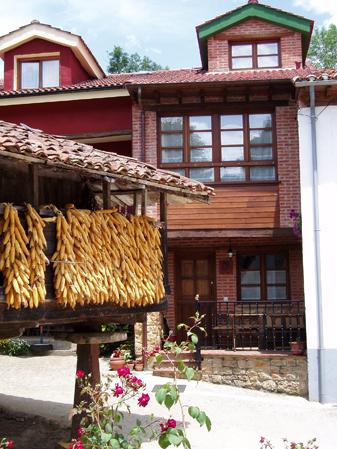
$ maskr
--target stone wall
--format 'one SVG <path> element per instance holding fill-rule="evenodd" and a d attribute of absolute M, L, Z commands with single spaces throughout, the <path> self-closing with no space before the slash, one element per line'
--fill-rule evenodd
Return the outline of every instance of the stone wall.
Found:
<path fill-rule="evenodd" d="M 271 392 L 284 393 L 292 395 L 306 396 L 308 391 L 307 378 L 307 360 L 305 356 L 294 356 L 288 353 L 272 354 L 265 354 L 249 352 L 234 352 L 227 353 L 216 351 L 203 351 L 202 374 L 202 379 L 210 382 Z"/>
<path fill-rule="evenodd" d="M 162 333 L 162 316 L 160 312 L 153 312 L 147 314 L 147 349 L 152 349 L 155 345 L 160 345 L 161 341 Z M 135 326 L 135 352 L 137 357 L 141 356 L 143 347 L 144 345 L 142 339 L 142 334 L 143 324 L 138 322 Z"/>

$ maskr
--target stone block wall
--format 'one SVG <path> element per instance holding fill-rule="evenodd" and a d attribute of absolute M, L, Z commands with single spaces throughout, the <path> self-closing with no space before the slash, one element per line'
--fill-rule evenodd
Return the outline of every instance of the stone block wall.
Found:
<path fill-rule="evenodd" d="M 161 341 L 162 333 L 162 316 L 160 312 L 153 312 L 147 314 L 147 349 L 152 349 L 155 345 L 160 345 Z M 135 352 L 137 357 L 140 357 L 142 354 L 142 350 L 144 345 L 142 336 L 143 330 L 143 324 L 138 322 L 135 326 Z"/>
<path fill-rule="evenodd" d="M 283 393 L 291 395 L 306 396 L 308 391 L 307 374 L 307 360 L 305 356 L 294 356 L 290 354 L 266 354 L 240 353 L 216 354 L 203 352 L 202 373 L 202 380 L 215 383 L 266 391 L 271 392 Z"/>

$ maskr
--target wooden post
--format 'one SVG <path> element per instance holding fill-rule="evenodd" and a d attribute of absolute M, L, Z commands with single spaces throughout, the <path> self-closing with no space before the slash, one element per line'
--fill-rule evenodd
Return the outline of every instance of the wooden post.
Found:
<path fill-rule="evenodd" d="M 162 224 L 161 235 L 161 241 L 163 257 L 164 284 L 166 294 L 170 294 L 171 290 L 170 289 L 168 277 L 168 253 L 167 230 L 167 194 L 163 192 L 160 192 L 160 220 Z"/>
<path fill-rule="evenodd" d="M 36 164 L 33 164 L 29 165 L 29 174 L 30 194 L 30 200 L 32 204 L 33 207 L 37 208 L 39 205 L 39 180 L 38 167 Z"/>
<path fill-rule="evenodd" d="M 102 185 L 103 183 L 103 208 L 106 209 L 110 209 L 111 207 L 111 190 L 109 181 L 103 180 Z"/>
<path fill-rule="evenodd" d="M 147 191 L 148 190 L 144 189 L 141 194 L 142 196 L 141 214 L 146 216 L 147 208 L 147 201 L 148 203 Z"/>
<path fill-rule="evenodd" d="M 76 371 L 80 370 L 85 372 L 86 376 L 91 372 L 91 379 L 92 385 L 97 385 L 100 381 L 99 356 L 99 344 L 77 344 L 77 366 Z M 80 422 L 83 416 L 77 414 L 72 417 L 71 438 L 77 438 L 77 433 L 80 426 Z M 81 391 L 78 383 L 76 380 L 74 399 L 74 408 L 84 399 L 80 393 Z"/>
<path fill-rule="evenodd" d="M 142 346 L 144 350 L 147 350 L 148 340 L 148 334 L 147 317 L 147 313 L 145 313 L 144 316 L 142 324 Z M 147 360 L 143 351 L 142 355 L 144 367 L 145 370 L 147 367 Z"/>

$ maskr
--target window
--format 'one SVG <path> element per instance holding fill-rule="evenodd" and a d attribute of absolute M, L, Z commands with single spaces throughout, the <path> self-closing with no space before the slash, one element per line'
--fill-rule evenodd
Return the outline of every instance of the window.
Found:
<path fill-rule="evenodd" d="M 280 67 L 280 59 L 279 42 L 257 42 L 255 43 L 235 43 L 230 46 L 231 51 L 230 55 L 231 55 L 230 65 L 233 70 L 268 68 L 275 68 Z"/>
<path fill-rule="evenodd" d="M 273 118 L 271 113 L 247 114 L 222 114 L 161 117 L 159 125 L 160 165 L 161 167 L 206 183 L 221 182 L 267 182 L 276 180 Z"/>
<path fill-rule="evenodd" d="M 60 81 L 59 76 L 60 73 L 59 60 L 50 59 L 46 60 L 24 60 L 19 62 L 20 72 L 19 70 L 20 89 L 31 89 L 45 87 L 52 87 L 59 86 Z"/>
<path fill-rule="evenodd" d="M 287 283 L 287 257 L 283 254 L 272 254 L 270 255 L 240 255 L 238 259 L 239 267 L 240 298 L 244 301 L 266 300 L 269 301 L 288 300 Z"/>

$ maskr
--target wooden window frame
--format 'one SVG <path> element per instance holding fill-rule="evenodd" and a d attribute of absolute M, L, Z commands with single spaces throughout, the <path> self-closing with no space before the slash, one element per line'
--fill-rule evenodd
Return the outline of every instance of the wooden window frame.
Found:
<path fill-rule="evenodd" d="M 22 86 L 22 64 L 27 63 L 38 63 L 39 65 L 39 83 L 38 87 L 36 87 L 36 89 L 44 88 L 43 83 L 43 63 L 46 61 L 58 61 L 59 65 L 59 82 L 58 86 L 48 86 L 51 87 L 58 87 L 60 86 L 61 76 L 61 70 L 60 57 L 50 56 L 48 57 L 38 58 L 34 57 L 24 58 L 20 58 L 17 63 L 18 65 L 18 88 L 21 89 L 28 89 L 23 87 Z M 31 88 L 31 89 L 35 89 L 35 88 Z"/>
<path fill-rule="evenodd" d="M 204 181 L 205 183 L 215 185 L 222 185 L 263 184 L 273 184 L 278 183 L 276 130 L 276 120 L 274 112 L 270 110 L 260 111 L 241 111 L 228 112 L 224 113 L 206 114 L 201 111 L 194 113 L 167 113 L 158 115 L 157 120 L 157 148 L 158 166 L 163 169 L 183 169 L 185 176 L 190 177 L 190 168 L 214 168 L 214 181 Z M 221 129 L 221 115 L 243 115 L 243 123 L 244 141 L 242 146 L 244 147 L 244 160 L 240 161 L 222 161 Z M 210 116 L 212 125 L 211 130 L 204 130 L 199 132 L 212 131 L 212 146 L 204 146 L 212 148 L 212 161 L 204 162 L 190 162 L 190 153 L 191 147 L 189 143 L 190 130 L 189 127 L 189 117 L 193 116 Z M 250 153 L 251 145 L 249 139 L 250 130 L 263 130 L 261 129 L 271 130 L 272 134 L 272 144 L 260 144 L 255 146 L 264 146 L 272 148 L 272 159 L 268 160 L 251 160 Z M 162 162 L 162 151 L 168 149 L 180 149 L 181 147 L 174 146 L 170 147 L 163 147 L 161 143 L 161 138 L 162 134 L 182 134 L 183 140 L 183 162 L 172 163 Z M 274 167 L 275 173 L 275 179 L 271 180 L 250 180 L 250 167 L 261 167 L 263 166 Z M 221 167 L 245 167 L 245 179 L 237 181 L 230 180 L 226 181 L 221 179 Z M 257 114 L 270 114 L 272 118 L 272 126 L 269 128 L 250 128 L 248 116 Z M 181 131 L 161 131 L 161 119 L 167 117 L 182 117 L 183 121 L 183 127 Z"/>
<path fill-rule="evenodd" d="M 263 301 L 273 303 L 281 302 L 290 301 L 290 284 L 289 261 L 289 256 L 288 252 L 284 251 L 269 250 L 258 252 L 260 251 L 255 251 L 249 250 L 238 252 L 237 257 L 237 299 L 243 303 L 251 301 L 249 300 L 242 299 L 241 294 L 241 279 L 240 258 L 242 256 L 260 256 L 260 266 L 259 270 L 242 270 L 245 271 L 260 271 L 260 285 L 261 296 L 260 300 L 250 300 L 253 301 Z M 268 284 L 274 286 L 285 286 L 286 290 L 286 299 L 277 299 L 273 300 L 271 299 L 267 299 L 267 286 L 268 288 L 267 280 L 266 257 L 269 256 L 277 256 L 277 255 L 285 257 L 286 265 L 285 271 L 286 273 L 286 282 L 281 284 L 282 283 Z M 256 286 L 259 284 L 245 284 L 246 287 L 252 286 Z"/>
<path fill-rule="evenodd" d="M 277 40 L 269 40 L 247 41 L 240 41 L 230 42 L 229 47 L 229 64 L 230 70 L 236 71 L 249 70 L 266 70 L 276 68 L 282 68 L 281 59 L 281 47 L 280 40 L 276 39 Z M 247 56 L 233 56 L 232 51 L 233 46 L 237 46 L 238 45 L 252 45 L 252 67 L 240 68 L 233 68 L 233 58 L 238 59 L 247 58 Z M 258 56 L 278 56 L 278 65 L 265 67 L 258 67 Z M 278 51 L 277 55 L 276 53 L 265 55 L 258 55 L 257 48 L 259 44 L 277 44 Z"/>

